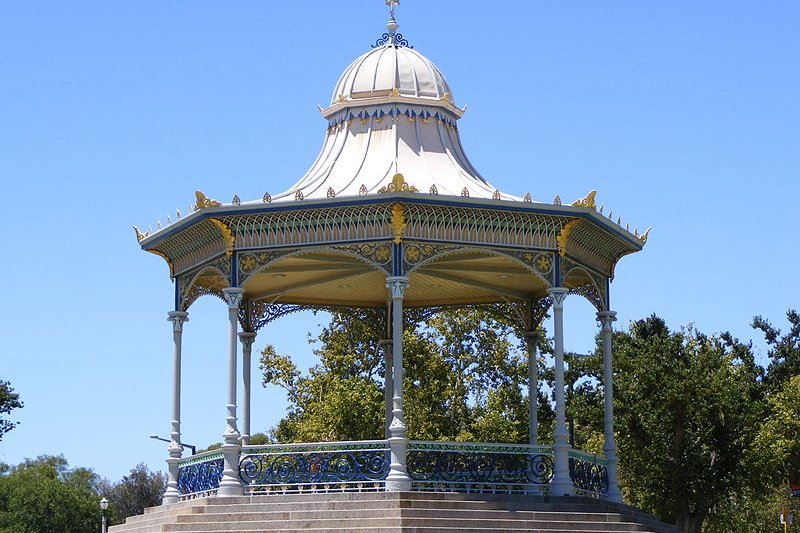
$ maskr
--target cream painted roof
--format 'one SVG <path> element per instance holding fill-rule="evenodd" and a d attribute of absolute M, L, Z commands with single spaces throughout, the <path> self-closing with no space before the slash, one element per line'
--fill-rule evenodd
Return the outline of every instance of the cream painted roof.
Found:
<path fill-rule="evenodd" d="M 334 89 L 330 104 L 334 105 L 342 98 L 353 100 L 372 97 L 377 94 L 387 94 L 393 89 L 397 89 L 401 95 L 439 100 L 447 95 L 452 102 L 453 95 L 444 77 L 434 64 L 415 50 L 402 46 L 385 45 L 369 51 L 352 62 L 344 71 Z"/>
<path fill-rule="evenodd" d="M 470 163 L 462 146 L 456 123 L 464 111 L 453 104 L 451 91 L 441 71 L 430 61 L 417 51 L 404 46 L 386 44 L 363 54 L 347 67 L 335 85 L 331 105 L 321 113 L 329 122 L 321 152 L 304 176 L 285 192 L 272 196 L 272 201 L 295 200 L 299 192 L 304 199 L 309 199 L 374 194 L 391 182 L 394 175 L 400 172 L 408 184 L 417 188 L 419 192 L 490 199 L 496 196 L 496 188 L 487 182 Z M 500 193 L 500 200 L 522 200 L 517 197 Z"/>

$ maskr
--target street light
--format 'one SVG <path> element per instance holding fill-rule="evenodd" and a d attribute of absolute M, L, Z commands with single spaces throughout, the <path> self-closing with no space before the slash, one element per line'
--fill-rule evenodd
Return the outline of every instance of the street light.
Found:
<path fill-rule="evenodd" d="M 178 444 L 191 450 L 191 455 L 195 455 L 196 453 L 196 446 L 180 442 Z M 172 441 L 169 439 L 163 438 L 159 436 L 156 434 L 151 434 L 150 437 L 152 439 L 159 440 L 165 442 L 171 443 Z"/>
<path fill-rule="evenodd" d="M 107 533 L 107 529 L 106 512 L 109 506 L 109 502 L 104 496 L 99 503 L 102 513 L 101 533 Z"/>

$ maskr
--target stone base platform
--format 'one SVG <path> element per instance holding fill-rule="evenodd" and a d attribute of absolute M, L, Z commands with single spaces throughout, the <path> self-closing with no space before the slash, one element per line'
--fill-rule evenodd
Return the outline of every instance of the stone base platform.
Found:
<path fill-rule="evenodd" d="M 351 531 L 359 533 L 459 533 L 528 532 L 553 533 L 578 532 L 611 533 L 632 531 L 658 533 L 679 533 L 675 527 L 663 523 L 633 507 L 581 497 L 553 498 L 538 496 L 408 492 L 404 493 L 375 492 L 244 496 L 240 497 L 212 497 L 147 509 L 143 515 L 128 518 L 125 524 L 110 527 L 109 533 L 141 533 L 174 532 L 196 533 L 279 532 L 343 533 Z"/>

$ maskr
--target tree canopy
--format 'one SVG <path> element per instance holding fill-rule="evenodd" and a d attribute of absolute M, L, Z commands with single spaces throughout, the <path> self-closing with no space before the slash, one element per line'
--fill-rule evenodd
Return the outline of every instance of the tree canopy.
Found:
<path fill-rule="evenodd" d="M 10 414 L 13 409 L 23 408 L 23 404 L 19 398 L 19 394 L 15 392 L 8 381 L 0 380 L 0 415 L 5 415 Z M 0 416 L 0 440 L 2 440 L 3 435 L 16 427 L 17 423 L 3 416 Z"/>
<path fill-rule="evenodd" d="M 758 316 L 752 326 L 763 332 L 770 347 L 770 365 L 765 369 L 756 364 L 751 345 L 740 342 L 727 333 L 707 335 L 690 326 L 673 332 L 660 317 L 652 316 L 631 323 L 628 330 L 614 333 L 615 425 L 620 462 L 620 483 L 626 500 L 689 532 L 762 531 L 774 525 L 776 506 L 789 504 L 786 483 L 800 473 L 800 341 L 800 320 L 794 311 L 787 312 L 791 329 L 785 334 Z M 409 439 L 468 441 L 527 442 L 527 359 L 514 326 L 493 308 L 477 307 L 465 309 L 447 309 L 404 328 L 404 406 Z M 304 373 L 286 355 L 279 355 L 268 345 L 260 356 L 265 386 L 277 385 L 287 389 L 290 411 L 270 433 L 270 440 L 282 442 L 373 439 L 383 437 L 384 417 L 383 377 L 384 361 L 374 324 L 353 315 L 336 314 L 317 340 L 319 363 Z M 567 413 L 573 445 L 598 454 L 603 442 L 602 351 L 599 336 L 596 352 L 586 357 L 566 355 Z M 540 357 L 539 432 L 541 442 L 551 439 L 553 419 L 553 370 L 548 357 Z M 542 339 L 540 353 L 553 353 L 548 341 Z"/>

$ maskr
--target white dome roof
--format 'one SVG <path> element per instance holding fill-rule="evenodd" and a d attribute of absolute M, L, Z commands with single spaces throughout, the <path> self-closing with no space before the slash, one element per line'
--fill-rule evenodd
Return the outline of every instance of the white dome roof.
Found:
<path fill-rule="evenodd" d="M 331 105 L 344 100 L 349 101 L 388 95 L 394 91 L 401 96 L 414 97 L 438 101 L 444 99 L 453 101 L 452 93 L 440 70 L 429 60 L 419 53 L 408 47 L 388 44 L 371 50 L 357 58 L 346 68 L 336 84 L 331 100 Z"/>

